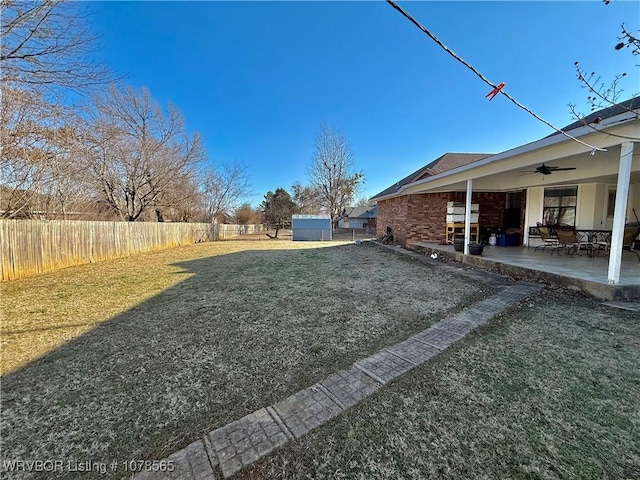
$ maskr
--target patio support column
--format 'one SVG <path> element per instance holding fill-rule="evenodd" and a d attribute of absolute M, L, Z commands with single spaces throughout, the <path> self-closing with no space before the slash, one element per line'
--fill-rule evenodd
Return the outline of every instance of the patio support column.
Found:
<path fill-rule="evenodd" d="M 608 284 L 618 285 L 619 281 L 621 266 L 623 240 L 630 179 L 631 168 L 632 166 L 633 142 L 624 142 L 621 146 L 621 153 L 619 167 L 614 213 L 610 252 L 608 268 Z"/>
<path fill-rule="evenodd" d="M 465 218 L 465 225 L 464 236 L 465 240 L 464 247 L 464 254 L 469 256 L 469 249 L 470 237 L 471 229 L 470 229 L 472 193 L 472 180 L 468 178 L 467 183 L 466 199 Z"/>
<path fill-rule="evenodd" d="M 524 238 L 523 245 L 530 246 L 529 228 L 530 222 L 530 202 L 529 187 L 525 191 L 525 217 L 524 230 L 523 235 L 524 233 Z"/>

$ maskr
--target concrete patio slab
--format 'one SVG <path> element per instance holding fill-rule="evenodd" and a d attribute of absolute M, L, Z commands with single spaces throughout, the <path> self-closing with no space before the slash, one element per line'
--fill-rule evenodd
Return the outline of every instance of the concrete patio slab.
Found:
<path fill-rule="evenodd" d="M 607 280 L 608 258 L 603 255 L 591 257 L 584 255 L 551 255 L 549 251 L 537 250 L 526 247 L 511 247 L 485 246 L 481 256 L 465 255 L 459 252 L 455 252 L 452 245 L 441 245 L 428 243 L 414 242 L 407 245 L 407 248 L 427 257 L 434 253 L 438 254 L 440 259 L 450 259 L 463 264 L 489 270 L 493 272 L 536 281 L 542 281 L 581 291 L 604 300 L 617 300 L 638 301 L 640 297 L 640 263 L 635 255 L 627 254 L 623 255 L 619 285 L 609 285 Z"/>

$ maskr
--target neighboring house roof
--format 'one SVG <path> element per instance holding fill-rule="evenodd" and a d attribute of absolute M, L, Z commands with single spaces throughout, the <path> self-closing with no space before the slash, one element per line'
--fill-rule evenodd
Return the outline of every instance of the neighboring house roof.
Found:
<path fill-rule="evenodd" d="M 493 154 L 481 153 L 446 153 L 436 159 L 379 193 L 372 197 L 372 200 L 381 197 L 393 194 L 405 185 L 433 175 L 437 175 L 446 171 L 466 165 L 491 156 Z"/>
<path fill-rule="evenodd" d="M 377 206 L 361 206 L 359 207 L 350 207 L 346 209 L 348 218 L 377 218 Z"/>
<path fill-rule="evenodd" d="M 592 124 L 595 126 L 604 120 L 629 111 L 640 108 L 640 96 L 637 96 L 621 102 L 617 104 L 590 114 L 581 119 L 574 122 L 562 128 L 565 132 L 579 127 Z M 544 138 L 546 138 L 562 134 L 559 132 L 555 132 Z"/>

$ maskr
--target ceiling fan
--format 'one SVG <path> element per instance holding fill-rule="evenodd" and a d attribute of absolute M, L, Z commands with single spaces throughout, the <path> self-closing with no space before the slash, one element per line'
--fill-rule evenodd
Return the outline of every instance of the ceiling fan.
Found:
<path fill-rule="evenodd" d="M 535 169 L 535 171 L 527 171 L 522 173 L 540 173 L 544 175 L 549 175 L 554 172 L 561 171 L 575 170 L 577 168 L 575 167 L 565 167 L 563 168 L 555 166 L 548 166 L 543 163 L 543 164 Z"/>

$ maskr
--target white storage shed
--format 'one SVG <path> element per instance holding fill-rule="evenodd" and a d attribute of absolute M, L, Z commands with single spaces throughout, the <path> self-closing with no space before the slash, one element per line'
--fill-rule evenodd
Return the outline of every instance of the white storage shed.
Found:
<path fill-rule="evenodd" d="M 332 232 L 331 217 L 328 215 L 307 215 L 297 214 L 292 216 L 292 241 L 330 241 L 332 238 Z"/>

